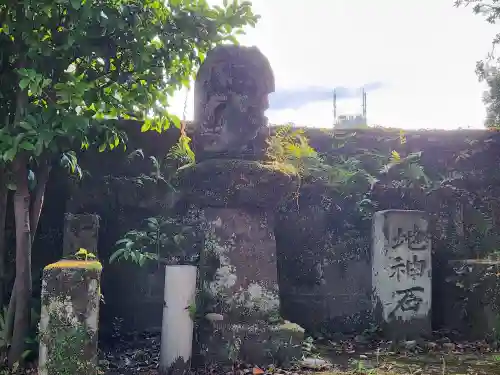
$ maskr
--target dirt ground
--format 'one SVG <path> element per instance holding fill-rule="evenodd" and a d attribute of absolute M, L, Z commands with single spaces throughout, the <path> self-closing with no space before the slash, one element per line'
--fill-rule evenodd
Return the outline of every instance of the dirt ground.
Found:
<path fill-rule="evenodd" d="M 287 370 L 274 369 L 270 370 L 264 369 L 264 374 L 313 375 L 493 375 L 500 374 L 500 353 L 477 354 L 451 353 L 433 354 L 388 354 L 360 355 L 347 356 L 336 358 L 330 358 L 332 367 L 326 370 L 315 371 L 298 368 Z M 225 374 L 243 375 L 247 374 L 251 375 L 255 372 L 250 368 L 246 370 L 231 371 Z M 158 375 L 157 371 L 151 370 L 134 374 L 147 375 Z M 109 372 L 105 375 L 129 375 L 124 372 Z"/>

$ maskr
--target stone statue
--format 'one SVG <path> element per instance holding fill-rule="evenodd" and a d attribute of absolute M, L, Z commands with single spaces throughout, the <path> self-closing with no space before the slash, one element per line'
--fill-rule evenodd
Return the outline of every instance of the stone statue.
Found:
<path fill-rule="evenodd" d="M 274 220 L 276 211 L 282 201 L 299 190 L 299 176 L 285 172 L 277 165 L 268 162 L 265 157 L 265 133 L 270 133 L 264 113 L 268 106 L 268 94 L 274 91 L 274 78 L 268 59 L 255 47 L 223 45 L 209 52 L 198 73 L 195 85 L 195 120 L 191 131 L 197 163 L 183 169 L 177 174 L 179 191 L 183 192 L 178 204 L 191 209 L 202 224 L 195 224 L 203 233 L 199 267 L 203 299 L 196 308 L 208 317 L 218 316 L 219 320 L 197 319 L 198 353 L 204 357 L 204 364 L 228 364 L 235 359 L 248 363 L 284 363 L 292 358 L 299 358 L 303 331 L 284 323 L 279 315 L 280 307 Z M 221 348 L 234 348 L 234 355 Z"/>
<path fill-rule="evenodd" d="M 232 45 L 223 45 L 217 47 L 209 52 L 197 75 L 195 86 L 193 145 L 198 160 L 220 156 L 239 157 L 248 151 L 249 143 L 255 139 L 261 130 L 267 126 L 267 118 L 263 115 L 269 104 L 267 95 L 275 90 L 274 76 L 269 61 L 260 51 L 257 47 L 247 47 Z"/>

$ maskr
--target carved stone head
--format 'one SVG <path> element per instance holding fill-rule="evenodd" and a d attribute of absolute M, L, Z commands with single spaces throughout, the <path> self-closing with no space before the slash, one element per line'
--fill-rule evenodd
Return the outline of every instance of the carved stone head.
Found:
<path fill-rule="evenodd" d="M 195 84 L 195 90 L 193 143 L 198 159 L 199 154 L 217 156 L 226 155 L 237 156 L 257 135 L 260 129 L 267 126 L 267 118 L 263 115 L 269 104 L 267 95 L 275 90 L 274 76 L 268 60 L 257 47 L 247 47 L 232 45 L 223 45 L 217 47 L 209 52 L 198 73 Z"/>

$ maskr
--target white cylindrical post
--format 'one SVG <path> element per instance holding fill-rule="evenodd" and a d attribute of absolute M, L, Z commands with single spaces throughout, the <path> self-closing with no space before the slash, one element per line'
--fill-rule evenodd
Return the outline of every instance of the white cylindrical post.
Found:
<path fill-rule="evenodd" d="M 192 352 L 193 328 L 193 319 L 192 314 L 195 301 L 197 273 L 197 267 L 189 265 L 174 265 L 165 267 L 165 279 L 164 302 L 162 328 L 160 362 L 160 373 L 165 374 L 171 372 L 171 368 L 174 367 L 178 370 L 188 369 Z"/>

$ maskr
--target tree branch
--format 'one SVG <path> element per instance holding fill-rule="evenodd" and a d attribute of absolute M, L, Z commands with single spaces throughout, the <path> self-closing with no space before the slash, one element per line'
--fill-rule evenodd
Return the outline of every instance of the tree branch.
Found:
<path fill-rule="evenodd" d="M 51 165 L 49 161 L 45 158 L 43 158 L 40 164 L 37 175 L 37 183 L 34 194 L 33 193 L 34 197 L 31 203 L 30 216 L 30 224 L 32 235 L 31 240 L 34 241 L 35 235 L 37 230 L 40 217 L 43 206 L 44 199 L 46 187 L 47 183 L 49 179 L 51 169 Z"/>

